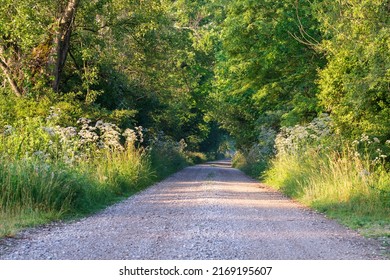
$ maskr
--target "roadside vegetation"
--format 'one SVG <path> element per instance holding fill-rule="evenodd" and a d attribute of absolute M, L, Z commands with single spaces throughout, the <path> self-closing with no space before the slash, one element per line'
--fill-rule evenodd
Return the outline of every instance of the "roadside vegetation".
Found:
<path fill-rule="evenodd" d="M 148 140 L 148 146 L 142 146 L 146 131 L 141 127 L 129 128 L 122 130 L 114 124 L 101 121 L 93 122 L 89 119 L 83 118 L 79 119 L 75 127 L 63 127 L 54 124 L 60 117 L 60 111 L 53 111 L 45 120 L 38 118 L 26 119 L 21 122 L 5 126 L 0 142 L 0 187 L 1 216 L 0 236 L 12 235 L 21 228 L 60 219 L 64 219 L 92 213 L 106 206 L 137 192 L 157 180 L 165 177 L 189 164 L 191 160 L 184 150 L 183 141 L 178 143 L 157 137 Z"/>
<path fill-rule="evenodd" d="M 213 114 L 220 123 L 235 139 L 237 152 L 233 160 L 234 166 L 314 208 L 369 236 L 389 237 L 390 233 L 390 74 L 390 35 L 389 1 L 302 1 L 249 1 L 231 1 L 219 30 L 221 46 L 216 65 L 213 98 L 217 101 Z"/>
<path fill-rule="evenodd" d="M 330 117 L 322 117 L 315 120 L 306 126 L 299 126 L 282 130 L 275 139 L 277 152 L 275 157 L 271 160 L 269 168 L 262 174 L 266 183 L 279 189 L 288 195 L 328 215 L 355 229 L 361 229 L 362 233 L 372 237 L 390 237 L 390 175 L 386 168 L 386 159 L 390 146 L 389 140 L 384 146 L 377 137 L 371 138 L 365 135 L 351 143 L 343 143 L 330 128 Z"/>
<path fill-rule="evenodd" d="M 231 141 L 235 143 L 234 165 L 291 196 L 369 235 L 383 237 L 390 236 L 390 85 L 390 5 L 388 0 L 303 1 L 203 0 L 156 0 L 134 1 L 127 0 L 61 1 L 4 0 L 0 12 L 0 132 L 1 232 L 11 234 L 17 227 L 93 211 L 130 194 L 186 165 L 231 154 Z"/>
<path fill-rule="evenodd" d="M 219 144 L 226 137 L 213 120 L 205 118 L 210 75 L 209 54 L 196 44 L 197 40 L 190 29 L 184 28 L 192 20 L 184 2 L 103 0 L 93 1 L 56 1 L 38 0 L 9 1 L 5 0 L 0 11 L 0 236 L 12 235 L 21 228 L 60 219 L 67 219 L 91 213 L 128 196 L 188 165 L 215 158 Z"/>

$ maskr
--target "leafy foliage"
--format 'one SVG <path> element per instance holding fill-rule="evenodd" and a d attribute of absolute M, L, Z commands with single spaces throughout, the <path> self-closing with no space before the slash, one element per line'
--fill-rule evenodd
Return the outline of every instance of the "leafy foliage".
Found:
<path fill-rule="evenodd" d="M 203 151 L 215 158 L 224 153 L 231 154 L 231 136 L 238 151 L 235 162 L 257 177 L 266 170 L 275 170 L 275 164 L 293 149 L 309 157 L 303 147 L 313 152 L 313 161 L 304 166 L 324 165 L 325 173 L 343 165 L 327 159 L 353 147 L 371 161 L 383 161 L 382 167 L 371 170 L 379 181 L 386 183 L 389 163 L 387 142 L 390 138 L 390 16 L 390 2 L 386 0 L 301 1 L 241 0 L 176 0 L 96 0 L 90 1 L 68 0 L 23 0 L 17 1 L 3 0 L 0 9 L 0 130 L 4 135 L 14 129 L 18 133 L 1 138 L 0 163 L 11 162 L 31 170 L 34 163 L 20 163 L 21 158 L 33 158 L 33 154 L 40 151 L 48 157 L 39 160 L 66 163 L 64 151 L 68 148 L 51 137 L 43 128 L 57 130 L 75 127 L 78 143 L 89 135 L 99 142 L 85 146 L 73 146 L 71 151 L 88 157 L 103 174 L 105 168 L 119 179 L 110 181 L 119 193 L 127 188 L 125 176 L 118 162 L 133 162 L 123 154 L 127 149 L 122 131 L 139 127 L 148 128 L 143 142 L 136 145 L 137 152 L 149 149 L 149 157 L 165 175 L 189 161 L 198 162 L 204 160 Z M 361 139 L 377 139 L 374 149 L 364 149 Z M 360 162 L 345 152 L 346 167 L 356 173 L 351 162 Z M 116 140 L 109 144 L 105 135 L 109 131 Z M 54 112 L 61 112 L 55 121 L 46 117 Z M 62 179 L 66 181 L 72 170 L 65 170 Z M 301 168 L 298 162 L 290 162 L 292 167 Z M 332 136 L 323 137 L 328 132 L 330 122 Z M 19 174 L 16 167 L 6 172 Z M 80 179 L 86 174 L 75 170 Z M 287 175 L 293 185 L 298 181 Z M 80 119 L 91 122 L 78 125 Z M 352 143 L 360 138 L 357 148 Z"/>
<path fill-rule="evenodd" d="M 365 1 L 344 1 L 332 4 L 328 1 L 316 1 L 314 8 L 325 38 L 318 46 L 319 50 L 325 53 L 328 62 L 325 68 L 319 72 L 320 101 L 333 116 L 339 129 L 346 135 L 355 137 L 363 132 L 378 136 L 383 140 L 390 138 L 389 130 L 390 124 L 390 91 L 389 87 L 390 81 L 390 50 L 389 46 L 390 36 L 389 1 Z"/>
<path fill-rule="evenodd" d="M 218 63 L 216 67 L 215 92 L 215 116 L 227 130 L 237 139 L 239 147 L 249 146 L 256 140 L 257 136 L 263 127 L 278 129 L 281 124 L 292 125 L 307 120 L 315 116 L 317 108 L 315 95 L 317 91 L 315 86 L 316 68 L 323 62 L 316 54 L 314 50 L 296 40 L 303 28 L 307 28 L 314 37 L 319 37 L 319 33 L 313 28 L 318 24 L 311 16 L 307 4 L 303 8 L 295 6 L 296 1 L 233 1 L 227 8 L 227 16 L 221 26 L 220 38 L 222 45 L 218 55 Z"/>

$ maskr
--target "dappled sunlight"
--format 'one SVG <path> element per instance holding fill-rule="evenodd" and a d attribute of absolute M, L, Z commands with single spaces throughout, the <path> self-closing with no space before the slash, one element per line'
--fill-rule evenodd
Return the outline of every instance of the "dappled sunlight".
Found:
<path fill-rule="evenodd" d="M 91 252 L 93 258 L 109 258 L 113 252 L 119 252 L 121 258 L 132 259 L 257 259 L 325 259 L 334 258 L 334 250 L 345 252 L 347 247 L 340 242 L 354 238 L 353 234 L 335 223 L 286 198 L 281 194 L 247 178 L 241 174 L 237 177 L 236 172 L 221 170 L 211 174 L 208 169 L 200 167 L 185 170 L 128 199 L 106 209 L 97 215 L 85 218 L 68 226 L 63 226 L 50 230 L 50 234 L 43 235 L 36 242 L 38 247 L 45 243 L 55 244 L 49 249 L 56 253 L 60 245 L 59 255 L 72 256 L 75 243 L 81 248 L 80 252 Z M 222 174 L 226 178 L 224 182 L 212 180 L 221 178 Z M 103 248 L 110 255 L 100 254 Z"/>
<path fill-rule="evenodd" d="M 285 199 L 276 199 L 270 200 L 265 197 L 257 199 L 240 198 L 218 196 L 213 196 L 191 197 L 181 197 L 165 195 L 160 197 L 154 197 L 150 200 L 146 200 L 145 203 L 148 203 L 157 205 L 161 204 L 161 207 L 166 207 L 168 206 L 172 208 L 184 206 L 189 207 L 193 206 L 197 207 L 201 207 L 200 203 L 201 204 L 216 205 L 222 208 L 251 208 L 255 207 L 262 208 L 291 208 L 291 203 L 287 204 Z"/>
<path fill-rule="evenodd" d="M 380 235 L 375 228 L 375 236 L 387 237 L 390 220 L 390 110 L 389 93 L 390 43 L 389 0 L 341 1 L 255 1 L 247 0 L 217 1 L 89 1 L 69 0 L 58 1 L 2 0 L 0 11 L 0 211 L 0 259 L 2 255 L 1 237 L 31 226 L 84 217 L 81 221 L 61 226 L 56 235 L 38 230 L 12 249 L 9 259 L 32 258 L 114 258 L 129 259 L 200 258 L 258 259 L 276 256 L 283 258 L 315 258 L 323 251 L 338 251 L 326 258 L 364 259 L 371 247 L 333 241 L 335 234 L 349 235 L 345 229 L 298 203 L 303 203 L 351 227 L 367 229 L 375 224 L 384 229 Z M 55 242 L 38 242 L 42 236 Z"/>
<path fill-rule="evenodd" d="M 232 168 L 232 164 L 230 160 L 219 160 L 221 161 L 206 162 L 208 163 L 199 164 L 196 166 L 202 167 L 206 167 L 211 168 L 209 167 L 216 168 Z"/>

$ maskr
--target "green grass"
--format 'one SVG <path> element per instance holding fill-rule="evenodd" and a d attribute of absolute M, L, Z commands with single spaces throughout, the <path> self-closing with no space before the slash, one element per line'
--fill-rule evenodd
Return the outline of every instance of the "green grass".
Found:
<path fill-rule="evenodd" d="M 150 177 L 151 169 L 147 159 L 140 153 L 132 155 L 125 153 L 114 154 L 108 158 L 100 157 L 75 167 L 70 167 L 60 163 L 48 163 L 36 160 L 0 160 L 0 207 L 0 215 L 1 219 L 0 228 L 0 236 L 11 235 L 21 228 L 44 223 L 61 218 L 91 213 L 107 205 L 117 201 L 118 197 L 123 197 L 138 190 L 152 181 Z"/>
<path fill-rule="evenodd" d="M 248 175 L 252 177 L 257 179 L 262 176 L 263 172 L 266 170 L 267 166 L 267 162 L 258 159 L 253 157 L 249 157 L 240 152 L 237 152 L 233 158 L 232 162 L 232 166 L 241 170 Z"/>
<path fill-rule="evenodd" d="M 270 168 L 265 173 L 265 182 L 307 205 L 322 212 L 348 226 L 358 230 L 366 236 L 377 237 L 390 237 L 390 174 L 380 167 L 373 168 L 369 160 L 365 160 L 354 156 L 347 151 L 341 154 L 334 152 L 328 154 L 318 153 L 309 149 L 300 155 L 287 154 L 278 156 L 273 160 Z"/>
<path fill-rule="evenodd" d="M 23 228 L 44 224 L 53 221 L 63 219 L 70 219 L 90 214 L 133 194 L 141 190 L 152 183 L 165 177 L 185 166 L 185 159 L 178 160 L 177 155 L 172 156 L 160 154 L 160 158 L 153 159 L 149 154 L 137 149 L 128 149 L 125 151 L 102 154 L 80 164 L 76 166 L 68 166 L 59 162 L 51 163 L 35 160 L 11 160 L 0 159 L 0 237 L 13 235 Z M 166 168 L 160 169 L 163 164 Z"/>
<path fill-rule="evenodd" d="M 151 164 L 156 171 L 155 175 L 157 180 L 160 180 L 187 166 L 191 161 L 186 157 L 184 153 L 176 149 L 176 147 L 172 146 L 168 143 L 165 145 L 161 145 L 157 146 L 151 150 L 150 155 Z"/>

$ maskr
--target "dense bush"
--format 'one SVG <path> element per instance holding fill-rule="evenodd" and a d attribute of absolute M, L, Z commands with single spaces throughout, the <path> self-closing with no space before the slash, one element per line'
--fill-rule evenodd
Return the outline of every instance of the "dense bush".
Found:
<path fill-rule="evenodd" d="M 290 128 L 283 128 L 280 133 L 276 136 L 275 145 L 277 152 L 275 157 L 271 162 L 270 168 L 265 172 L 265 182 L 282 190 L 291 197 L 297 198 L 307 204 L 336 217 L 353 226 L 362 226 L 367 224 L 389 222 L 390 200 L 390 174 L 386 169 L 386 155 L 383 150 L 389 150 L 390 142 L 381 143 L 378 138 L 373 138 L 365 135 L 352 142 L 343 140 L 333 131 L 331 119 L 327 116 L 323 116 L 304 126 L 297 126 Z"/>
<path fill-rule="evenodd" d="M 233 166 L 242 170 L 253 177 L 261 177 L 263 173 L 268 167 L 269 159 L 273 156 L 275 152 L 275 148 L 274 148 L 276 133 L 273 129 L 269 128 L 262 127 L 257 142 L 253 144 L 247 149 L 242 149 L 235 154 L 233 158 Z"/>
<path fill-rule="evenodd" d="M 2 221 L 0 234 L 7 234 L 11 233 L 20 226 L 40 223 L 50 220 L 92 212 L 123 197 L 138 191 L 155 180 L 160 179 L 187 165 L 187 159 L 184 151 L 185 145 L 184 141 L 177 143 L 166 137 L 162 139 L 158 138 L 146 148 L 143 146 L 145 130 L 141 127 L 128 128 L 123 130 L 114 124 L 100 120 L 95 121 L 85 118 L 80 118 L 75 126 L 63 127 L 55 123 L 61 118 L 61 112 L 52 108 L 50 115 L 46 118 L 37 117 L 20 119 L 11 125 L 5 125 L 0 135 L 0 214 Z"/>

